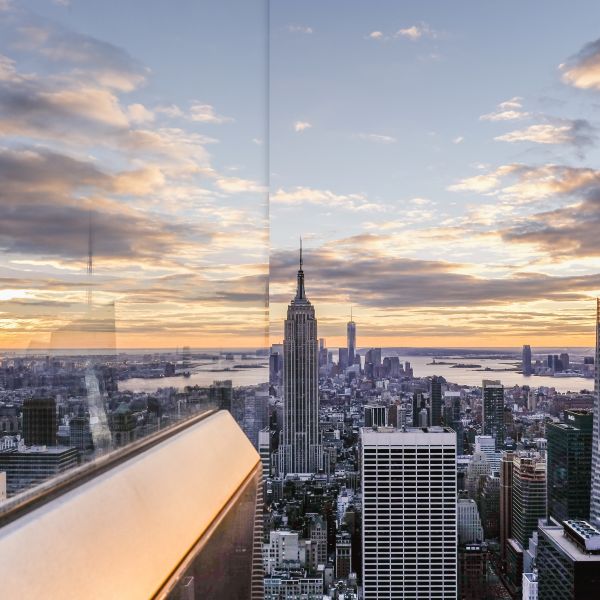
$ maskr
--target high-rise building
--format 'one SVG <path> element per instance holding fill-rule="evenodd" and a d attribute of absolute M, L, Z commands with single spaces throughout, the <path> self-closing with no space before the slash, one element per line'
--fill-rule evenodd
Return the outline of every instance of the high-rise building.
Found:
<path fill-rule="evenodd" d="M 442 424 L 442 379 L 438 377 L 434 376 L 431 381 L 430 391 L 431 405 L 431 425 L 438 426 Z"/>
<path fill-rule="evenodd" d="M 523 345 L 522 354 L 522 371 L 524 375 L 532 375 L 532 354 L 530 345 Z"/>
<path fill-rule="evenodd" d="M 537 453 L 529 451 L 521 451 L 513 456 L 512 516 L 512 536 L 508 540 L 506 546 L 506 568 L 509 591 L 513 595 L 521 589 L 525 552 L 529 545 L 529 539 L 537 528 L 539 519 L 545 519 L 546 511 L 546 464 L 544 459 Z"/>
<path fill-rule="evenodd" d="M 600 586 L 600 530 L 581 520 L 564 522 L 564 526 L 540 525 L 537 558 L 539 599 L 550 598 L 560 600 L 590 600 L 597 597 Z"/>
<path fill-rule="evenodd" d="M 370 427 L 383 426 L 387 425 L 387 407 L 383 406 L 371 405 L 364 405 L 364 423 L 366 427 Z"/>
<path fill-rule="evenodd" d="M 336 536 L 335 570 L 335 576 L 339 579 L 347 578 L 352 571 L 352 560 L 351 537 L 348 532 L 342 532 Z"/>
<path fill-rule="evenodd" d="M 356 344 L 356 324 L 352 317 L 352 310 L 351 313 L 351 318 L 347 325 L 347 337 L 348 359 L 348 364 L 349 366 L 353 365 L 355 360 Z"/>
<path fill-rule="evenodd" d="M 492 474 L 491 465 L 487 459 L 486 455 L 482 451 L 477 451 L 472 457 L 467 468 L 466 481 L 466 488 L 470 498 L 476 501 L 479 501 L 479 494 L 482 488 L 485 477 L 486 477 Z"/>
<path fill-rule="evenodd" d="M 523 600 L 538 600 L 538 580 L 537 573 L 533 572 L 528 573 L 523 573 L 522 586 L 522 596 Z"/>
<path fill-rule="evenodd" d="M 483 434 L 493 436 L 496 442 L 496 449 L 502 448 L 504 444 L 505 431 L 504 422 L 504 388 L 500 381 L 484 380 L 482 384 L 483 430 Z"/>
<path fill-rule="evenodd" d="M 488 549 L 486 544 L 480 543 L 474 543 L 459 546 L 458 555 L 459 576 L 458 581 L 459 593 L 458 597 L 462 600 L 480 600 L 486 597 L 488 561 Z"/>
<path fill-rule="evenodd" d="M 514 468 L 513 473 L 513 486 L 512 537 L 518 541 L 523 548 L 527 548 L 529 538 L 538 525 L 538 520 L 546 516 L 546 462 L 538 453 L 524 451 L 516 454 L 513 459 Z"/>
<path fill-rule="evenodd" d="M 6 472 L 7 492 L 10 496 L 40 483 L 76 466 L 79 460 L 79 453 L 76 448 L 60 446 L 49 446 L 43 447 L 33 446 L 26 448 L 8 450 L 0 453 L 0 471 Z"/>
<path fill-rule="evenodd" d="M 52 446 L 56 445 L 57 426 L 56 403 L 55 398 L 29 398 L 24 400 L 23 407 L 23 438 L 27 446 Z"/>
<path fill-rule="evenodd" d="M 513 458 L 514 456 L 512 452 L 508 451 L 502 453 L 500 473 L 500 524 L 499 528 L 500 550 L 501 563 L 503 570 L 506 569 L 506 556 L 508 539 L 512 538 L 512 513 L 513 509 L 512 504 L 513 475 L 514 467 Z"/>
<path fill-rule="evenodd" d="M 344 370 L 349 367 L 348 358 L 348 348 L 344 347 L 343 349 L 342 347 L 338 349 L 338 365 L 340 369 L 340 370 Z"/>
<path fill-rule="evenodd" d="M 262 466 L 263 480 L 270 476 L 271 466 L 271 433 L 270 429 L 267 425 L 265 428 L 259 431 L 258 438 L 258 450 L 260 457 Z"/>
<path fill-rule="evenodd" d="M 365 600 L 401 598 L 426 599 L 456 598 L 457 588 L 456 464 L 456 436 L 451 429 L 439 427 L 407 428 L 402 430 L 391 428 L 361 429 L 362 500 L 363 516 L 363 584 Z"/>
<path fill-rule="evenodd" d="M 500 510 L 500 480 L 498 476 L 492 475 L 487 475 L 484 479 L 480 496 L 480 515 L 484 533 L 484 539 L 489 539 L 498 538 L 499 534 Z"/>
<path fill-rule="evenodd" d="M 458 538 L 459 544 L 464 544 L 478 542 L 482 542 L 484 538 L 483 530 L 477 505 L 473 499 L 459 498 L 457 506 L 457 516 Z"/>
<path fill-rule="evenodd" d="M 591 487 L 590 510 L 590 517 L 591 523 L 597 527 L 600 527 L 600 298 L 597 298 L 596 305 L 596 339 L 595 362 L 595 390 L 593 408 L 593 432 L 592 455 L 592 472 Z"/>
<path fill-rule="evenodd" d="M 304 285 L 304 277 L 302 252 L 300 248 L 300 263 L 297 275 L 297 284 L 296 295 L 288 307 L 284 328 L 283 427 L 283 442 L 280 446 L 280 469 L 284 474 L 317 472 L 321 468 L 322 454 L 319 432 L 318 358 L 317 321 L 314 308 L 306 296 Z"/>
<path fill-rule="evenodd" d="M 593 417 L 590 412 L 582 410 L 565 410 L 563 423 L 547 423 L 546 428 L 547 450 L 547 490 L 548 518 L 559 524 L 568 519 L 580 519 L 589 520 L 590 506 L 591 466 Z"/>

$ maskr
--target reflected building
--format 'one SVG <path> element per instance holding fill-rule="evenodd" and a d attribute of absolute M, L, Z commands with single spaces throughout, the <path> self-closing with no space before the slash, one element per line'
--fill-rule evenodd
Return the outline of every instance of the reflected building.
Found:
<path fill-rule="evenodd" d="M 29 398 L 24 400 L 23 407 L 23 437 L 26 446 L 54 446 L 56 443 L 57 431 L 57 425 L 56 402 L 54 398 Z"/>

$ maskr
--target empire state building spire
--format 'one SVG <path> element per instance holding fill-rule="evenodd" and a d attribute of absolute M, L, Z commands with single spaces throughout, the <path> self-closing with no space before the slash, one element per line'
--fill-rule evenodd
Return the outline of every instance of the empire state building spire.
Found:
<path fill-rule="evenodd" d="M 302 254 L 302 238 L 300 238 L 299 263 L 299 269 L 297 275 L 297 289 L 296 293 L 295 300 L 306 300 L 306 297 L 304 285 L 303 259 Z"/>

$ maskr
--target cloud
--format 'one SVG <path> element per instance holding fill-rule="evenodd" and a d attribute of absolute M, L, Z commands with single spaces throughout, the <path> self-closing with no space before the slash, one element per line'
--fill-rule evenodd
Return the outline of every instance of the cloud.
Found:
<path fill-rule="evenodd" d="M 587 120 L 583 119 L 570 120 L 566 119 L 554 119 L 554 123 L 549 123 L 532 125 L 524 129 L 514 131 L 495 137 L 494 140 L 509 142 L 521 142 L 526 141 L 541 144 L 567 144 L 575 146 L 579 148 L 593 144 L 596 138 L 595 129 Z"/>
<path fill-rule="evenodd" d="M 600 275 L 555 277 L 533 272 L 516 272 L 507 277 L 491 278 L 476 277 L 462 272 L 464 265 L 442 261 L 420 260 L 384 255 L 370 249 L 361 242 L 366 237 L 379 237 L 385 245 L 384 236 L 367 235 L 336 242 L 337 248 L 333 244 L 305 250 L 304 264 L 307 294 L 315 302 L 344 302 L 351 298 L 359 300 L 362 306 L 378 308 L 425 307 L 468 307 L 473 310 L 480 306 L 508 305 L 512 303 L 545 300 L 571 301 L 589 298 L 588 291 L 600 288 Z M 270 268 L 271 289 L 278 290 L 271 295 L 271 302 L 288 302 L 293 287 L 297 258 L 296 251 L 276 251 L 271 255 Z"/>
<path fill-rule="evenodd" d="M 225 192 L 231 193 L 254 192 L 260 192 L 258 193 L 266 192 L 266 187 L 254 181 L 241 178 L 230 177 L 228 178 L 219 178 L 216 180 L 216 184 L 219 189 Z"/>
<path fill-rule="evenodd" d="M 154 113 L 143 105 L 139 103 L 131 104 L 127 107 L 127 113 L 129 120 L 133 123 L 141 123 L 150 122 L 154 121 L 155 117 Z"/>
<path fill-rule="evenodd" d="M 464 141 L 464 137 L 462 136 L 457 136 L 452 140 L 454 144 L 459 144 L 463 142 Z"/>
<path fill-rule="evenodd" d="M 570 58 L 564 63 L 559 65 L 559 69 L 562 73 L 562 79 L 564 83 L 568 84 L 581 89 L 587 89 L 600 90 L 600 38 L 585 45 L 579 52 Z"/>
<path fill-rule="evenodd" d="M 411 40 L 412 41 L 416 41 L 423 37 L 436 38 L 438 34 L 430 26 L 425 23 L 421 23 L 419 24 L 410 26 L 410 27 L 400 29 L 395 33 L 394 37 L 403 37 Z"/>
<path fill-rule="evenodd" d="M 233 121 L 232 117 L 227 117 L 217 114 L 213 106 L 208 104 L 202 104 L 198 102 L 194 102 L 190 109 L 190 117 L 192 121 L 215 124 L 220 124 Z"/>
<path fill-rule="evenodd" d="M 170 105 L 166 106 L 161 105 L 156 107 L 154 110 L 155 113 L 163 114 L 170 118 L 179 118 L 184 116 L 184 112 L 175 104 Z"/>
<path fill-rule="evenodd" d="M 406 39 L 415 42 L 423 38 L 428 38 L 435 39 L 439 37 L 438 32 L 431 28 L 427 23 L 421 22 L 422 23 L 412 25 L 408 27 L 400 29 L 391 34 L 386 34 L 379 30 L 371 31 L 365 38 L 376 41 L 385 42 L 401 39 Z M 440 55 L 433 54 L 428 57 L 430 58 L 437 59 Z"/>
<path fill-rule="evenodd" d="M 450 191 L 463 192 L 461 191 L 483 193 L 489 192 L 497 188 L 500 183 L 502 177 L 514 171 L 518 167 L 514 165 L 503 165 L 494 171 L 484 174 L 474 176 L 463 179 L 456 183 L 451 185 L 447 189 Z"/>
<path fill-rule="evenodd" d="M 88 224 L 91 213 L 95 234 L 94 249 L 98 256 L 121 258 L 126 261 L 149 260 L 160 262 L 168 253 L 185 248 L 185 240 L 191 240 L 194 235 L 207 240 L 211 237 L 192 225 L 180 223 L 177 219 L 167 220 L 133 209 L 126 205 L 108 199 L 104 194 L 115 193 L 145 193 L 156 181 L 144 182 L 144 178 L 156 174 L 145 171 L 111 174 L 101 171 L 93 164 L 52 152 L 35 149 L 25 149 L 20 151 L 0 150 L 0 202 L 3 207 L 3 217 L 0 223 L 0 245 L 5 252 L 61 257 L 78 261 L 86 252 Z"/>
<path fill-rule="evenodd" d="M 37 54 L 51 62 L 70 66 L 75 70 L 71 73 L 82 81 L 86 79 L 91 83 L 122 92 L 130 92 L 144 83 L 149 71 L 128 54 L 124 49 L 91 36 L 75 32 L 40 18 L 31 19 L 19 29 L 22 37 L 17 47 L 21 50 L 27 50 Z"/>
<path fill-rule="evenodd" d="M 377 143 L 388 144 L 394 143 L 397 141 L 394 137 L 387 135 L 378 134 L 370 133 L 360 133 L 353 136 L 362 140 L 369 141 Z"/>
<path fill-rule="evenodd" d="M 313 28 L 307 26 L 299 25 L 289 25 L 287 28 L 289 32 L 293 33 L 310 34 L 314 33 L 314 32 Z"/>
<path fill-rule="evenodd" d="M 270 201 L 275 204 L 298 206 L 306 204 L 320 205 L 328 207 L 334 206 L 339 209 L 343 209 L 351 211 L 373 211 L 382 210 L 382 207 L 375 203 L 369 201 L 365 195 L 361 194 L 337 194 L 331 191 L 299 186 L 290 190 L 278 189 L 270 196 Z"/>
<path fill-rule="evenodd" d="M 529 113 L 522 111 L 522 98 L 517 96 L 516 96 L 508 100 L 504 101 L 497 105 L 496 110 L 492 112 L 479 117 L 480 120 L 495 121 L 502 121 L 522 119 L 529 117 Z"/>
<path fill-rule="evenodd" d="M 576 257 L 600 256 L 600 238 L 597 233 L 600 229 L 600 172 L 590 169 L 578 169 L 566 167 L 546 167 L 541 173 L 537 169 L 527 175 L 532 181 L 531 196 L 535 193 L 535 182 L 541 179 L 540 196 L 559 195 L 575 196 L 575 201 L 558 208 L 535 213 L 527 218 L 514 219 L 512 225 L 500 231 L 504 241 L 531 244 L 554 258 L 566 259 Z"/>
<path fill-rule="evenodd" d="M 295 132 L 301 133 L 302 132 L 310 128 L 312 128 L 312 124 L 308 122 L 304 121 L 295 121 L 293 127 Z"/>

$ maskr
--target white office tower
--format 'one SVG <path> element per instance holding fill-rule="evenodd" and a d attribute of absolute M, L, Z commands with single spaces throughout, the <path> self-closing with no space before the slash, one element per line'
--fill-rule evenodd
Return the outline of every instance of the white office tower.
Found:
<path fill-rule="evenodd" d="M 590 522 L 597 527 L 600 527 L 600 299 L 598 297 L 596 311 L 596 340 L 595 363 L 595 391 L 593 407 L 593 430 L 591 479 Z"/>
<path fill-rule="evenodd" d="M 361 428 L 361 458 L 363 529 L 362 535 L 364 600 L 399 599 L 455 599 L 457 595 L 456 433 L 448 428 L 436 426 L 427 428 Z"/>
<path fill-rule="evenodd" d="M 475 501 L 471 499 L 459 499 L 457 506 L 457 515 L 458 535 L 459 543 L 464 544 L 478 542 L 482 542 L 484 538 L 482 525 L 477 505 Z"/>

